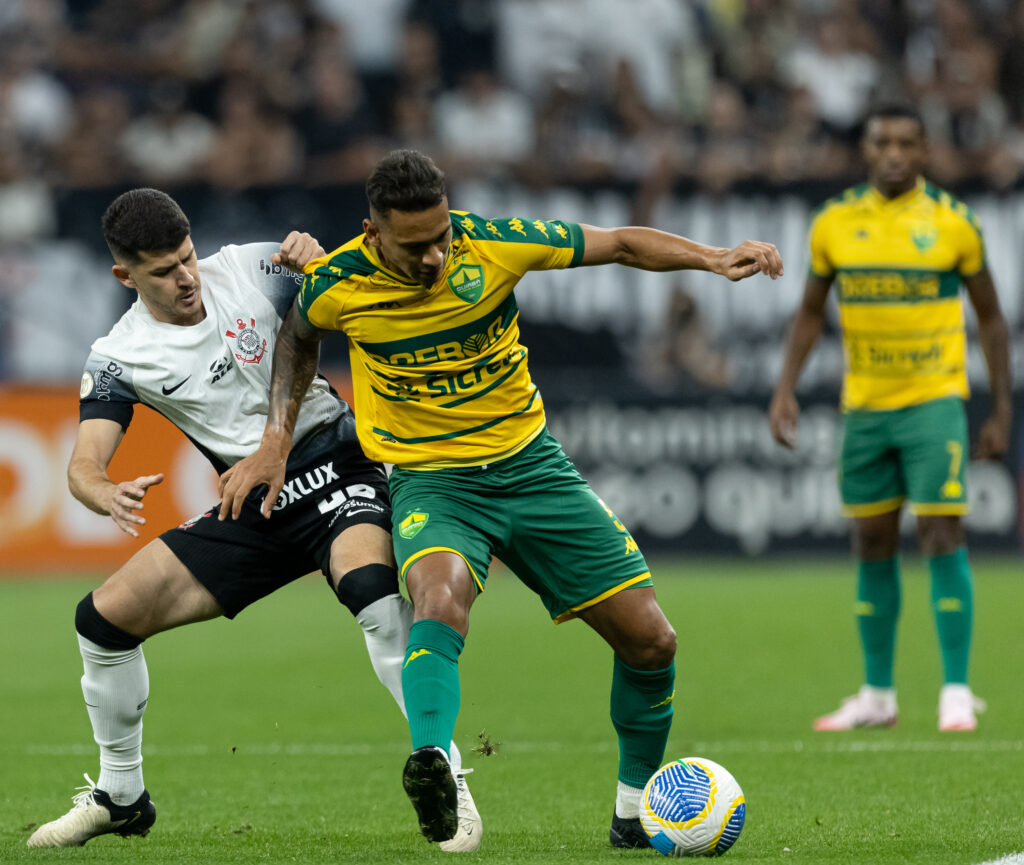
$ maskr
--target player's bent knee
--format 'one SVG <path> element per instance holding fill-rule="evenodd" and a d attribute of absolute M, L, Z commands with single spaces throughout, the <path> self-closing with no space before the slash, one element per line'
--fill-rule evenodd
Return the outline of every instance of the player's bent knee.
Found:
<path fill-rule="evenodd" d="M 378 600 L 400 593 L 396 569 L 392 566 L 378 563 L 362 566 L 346 572 L 339 580 L 335 591 L 340 602 L 345 605 L 355 617 L 366 607 Z"/>
<path fill-rule="evenodd" d="M 103 648 L 114 650 L 131 650 L 140 645 L 143 640 L 125 631 L 102 616 L 95 607 L 92 591 L 78 603 L 75 616 L 75 626 L 78 634 Z"/>

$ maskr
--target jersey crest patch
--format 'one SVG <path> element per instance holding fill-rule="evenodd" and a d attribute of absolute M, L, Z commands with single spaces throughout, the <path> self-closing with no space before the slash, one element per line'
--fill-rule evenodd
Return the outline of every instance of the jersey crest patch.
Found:
<path fill-rule="evenodd" d="M 911 230 L 911 240 L 919 252 L 924 253 L 931 249 L 937 243 L 939 232 L 937 227 L 930 223 L 922 222 L 915 226 Z"/>
<path fill-rule="evenodd" d="M 419 513 L 411 513 L 399 524 L 399 533 L 403 538 L 408 539 L 414 538 L 426 524 L 429 518 L 429 514 Z"/>
<path fill-rule="evenodd" d="M 475 304 L 482 296 L 484 285 L 483 271 L 481 267 L 473 265 L 461 265 L 447 279 L 448 285 L 456 296 L 461 300 L 469 304 Z"/>
<path fill-rule="evenodd" d="M 267 343 L 267 339 L 261 337 L 255 328 L 256 323 L 254 318 L 250 318 L 248 326 L 243 319 L 239 318 L 235 320 L 239 331 L 225 330 L 225 336 L 236 340 L 235 356 L 242 364 L 259 364 L 265 354 Z"/>

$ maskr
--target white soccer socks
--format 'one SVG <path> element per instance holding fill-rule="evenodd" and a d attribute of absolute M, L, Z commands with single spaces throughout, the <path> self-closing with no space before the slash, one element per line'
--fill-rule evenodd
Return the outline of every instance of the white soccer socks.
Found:
<path fill-rule="evenodd" d="M 128 650 L 113 650 L 102 647 L 79 634 L 78 638 L 83 662 L 82 690 L 93 729 L 94 738 L 100 750 L 100 774 L 96 787 L 106 792 L 114 803 L 124 805 L 134 803 L 144 791 L 141 750 L 143 725 L 142 720 L 149 693 L 148 672 L 141 646 Z"/>

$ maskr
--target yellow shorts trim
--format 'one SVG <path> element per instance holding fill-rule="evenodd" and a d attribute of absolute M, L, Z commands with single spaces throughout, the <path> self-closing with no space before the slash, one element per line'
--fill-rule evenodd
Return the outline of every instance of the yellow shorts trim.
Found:
<path fill-rule="evenodd" d="M 905 500 L 905 496 L 899 496 L 878 502 L 865 504 L 842 504 L 841 509 L 841 515 L 849 517 L 865 517 L 878 515 L 891 512 L 899 509 Z"/>
<path fill-rule="evenodd" d="M 606 591 L 594 598 L 571 608 L 555 617 L 554 624 L 560 624 L 576 617 L 578 612 L 597 604 L 606 599 L 651 577 L 649 571 L 630 579 Z"/>
<path fill-rule="evenodd" d="M 478 594 L 484 590 L 483 584 L 470 563 L 463 554 L 452 548 L 439 546 L 437 547 L 429 547 L 419 551 L 407 559 L 400 571 L 401 580 L 405 580 L 409 568 L 417 561 L 427 555 L 438 552 L 448 552 L 456 555 L 464 561 L 477 587 Z"/>
<path fill-rule="evenodd" d="M 968 513 L 969 509 L 967 503 L 910 503 L 910 511 L 916 515 L 924 516 L 939 515 L 963 515 Z"/>

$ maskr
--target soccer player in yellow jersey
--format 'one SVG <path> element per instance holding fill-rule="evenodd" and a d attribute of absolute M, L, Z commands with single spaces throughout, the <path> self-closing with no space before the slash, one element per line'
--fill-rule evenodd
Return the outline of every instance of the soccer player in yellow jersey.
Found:
<path fill-rule="evenodd" d="M 966 512 L 965 465 L 968 459 L 966 345 L 960 287 L 962 283 L 977 315 L 979 340 L 988 366 L 993 412 L 979 432 L 978 453 L 983 458 L 998 458 L 1006 451 L 1012 417 L 1007 328 L 986 262 L 981 230 L 973 213 L 962 203 L 920 176 L 927 156 L 924 126 L 915 110 L 896 106 L 874 111 L 867 120 L 862 146 L 870 182 L 846 191 L 820 208 L 810 228 L 810 270 L 801 304 L 787 342 L 782 373 L 769 410 L 773 437 L 788 448 L 795 444 L 799 409 L 793 392 L 803 364 L 821 329 L 827 292 L 836 285 L 845 359 L 840 487 L 844 512 L 853 518 L 854 547 L 859 566 L 856 612 L 865 664 L 865 684 L 836 711 L 815 720 L 815 730 L 836 730 L 896 724 L 897 711 L 893 664 L 900 595 L 898 560 L 900 512 L 905 501 L 917 518 L 918 541 L 930 569 L 932 602 L 941 651 L 944 681 L 939 700 L 939 730 L 975 730 L 977 712 L 984 707 L 967 685 L 974 593 L 960 517 Z"/>
<path fill-rule="evenodd" d="M 443 175 L 429 158 L 414 151 L 395 151 L 380 162 L 366 184 L 370 210 L 361 235 L 307 267 L 303 287 L 276 346 L 269 420 L 259 452 L 223 480 L 221 516 L 234 515 L 253 487 L 268 485 L 264 508 L 268 514 L 280 488 L 302 394 L 316 367 L 320 341 L 327 331 L 342 330 L 349 340 L 359 438 L 368 456 L 395 465 L 390 478 L 397 560 L 416 612 L 403 672 L 403 685 L 413 747 L 402 781 L 429 841 L 444 841 L 456 832 L 458 792 L 446 755 L 460 704 L 458 661 L 467 633 L 470 607 L 485 585 L 491 556 L 497 556 L 538 594 L 556 623 L 578 616 L 614 649 L 610 714 L 619 739 L 619 781 L 610 839 L 618 847 L 649 846 L 638 818 L 642 788 L 662 761 L 672 716 L 676 635 L 656 600 L 649 569 L 628 530 L 588 487 L 546 428 L 541 398 L 527 371 L 527 351 L 519 342 L 514 286 L 527 271 L 615 263 L 656 271 L 706 269 L 736 280 L 762 272 L 773 278 L 782 273 L 782 261 L 772 244 L 748 241 L 733 249 L 712 247 L 648 228 L 602 229 L 555 220 L 489 219 L 449 208 Z"/>

